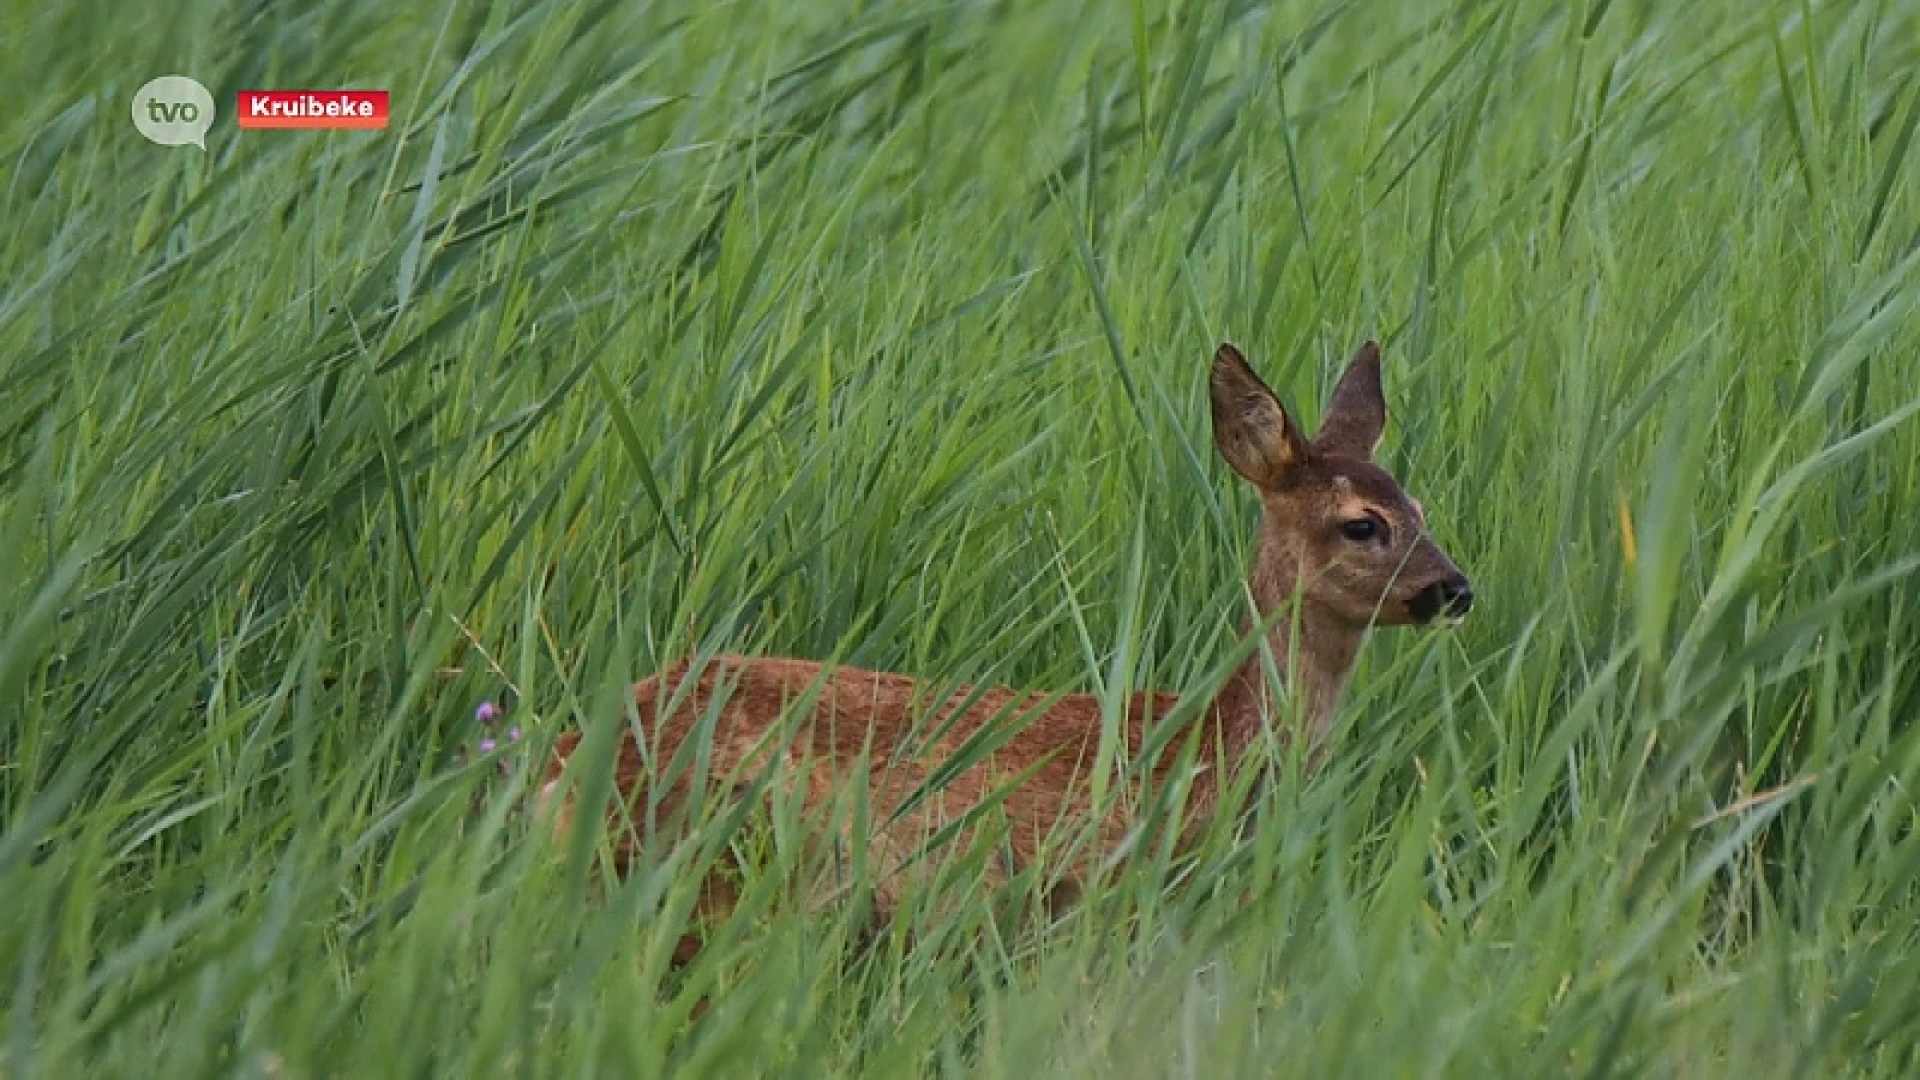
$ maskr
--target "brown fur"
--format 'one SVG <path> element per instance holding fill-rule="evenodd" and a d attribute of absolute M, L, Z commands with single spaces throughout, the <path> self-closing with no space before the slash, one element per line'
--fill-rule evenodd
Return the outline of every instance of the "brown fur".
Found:
<path fill-rule="evenodd" d="M 1096 697 L 956 688 L 931 709 L 933 687 L 907 676 L 784 658 L 750 658 L 727 653 L 701 665 L 682 659 L 634 689 L 639 729 L 648 736 L 645 751 L 628 733 L 617 753 L 614 852 L 620 870 L 636 855 L 636 840 L 625 819 L 669 828 L 688 807 L 690 768 L 680 768 L 663 790 L 656 785 L 714 708 L 709 780 L 735 794 L 768 767 L 809 812 L 826 808 L 864 768 L 872 832 L 860 840 L 875 874 L 875 915 L 884 919 L 898 902 L 904 870 L 927 838 L 1032 768 L 999 807 L 1007 830 L 997 838 L 1010 862 L 988 865 L 992 881 L 1042 857 L 1042 843 L 1061 824 L 1093 823 L 1094 840 L 1066 860 L 1064 899 L 1121 840 L 1130 824 L 1125 799 L 1113 799 L 1106 820 L 1092 823 L 1091 782 L 1101 731 L 1101 708 Z M 1415 597 L 1444 580 L 1465 594 L 1466 579 L 1425 533 L 1424 513 L 1390 476 L 1370 461 L 1385 419 L 1377 347 L 1363 346 L 1336 389 L 1317 441 L 1303 438 L 1286 410 L 1230 344 L 1216 354 L 1209 388 L 1217 443 L 1228 464 L 1257 487 L 1264 513 L 1248 588 L 1263 617 L 1298 602 L 1297 615 L 1278 617 L 1268 637 L 1271 654 L 1303 701 L 1310 743 L 1319 744 L 1331 723 L 1343 686 L 1370 626 L 1415 623 Z M 1276 719 L 1257 650 L 1196 718 L 1203 750 L 1186 804 L 1186 820 L 1200 824 L 1216 809 L 1224 777 L 1206 763 L 1260 760 L 1250 749 Z M 938 767 L 988 723 L 1011 726 L 996 750 L 885 825 Z M 1131 761 L 1156 723 L 1179 701 L 1173 694 L 1131 694 L 1119 749 Z M 702 909 L 717 915 L 733 904 L 732 884 L 718 872 L 703 886 Z M 581 734 L 560 738 L 541 795 L 552 797 Z M 1342 528 L 1362 516 L 1375 520 L 1385 534 L 1361 543 Z M 792 703 L 812 695 L 786 739 L 771 729 Z M 1177 755 L 1167 751 L 1151 767 L 1158 784 Z M 569 827 L 571 795 L 559 807 L 559 828 Z"/>

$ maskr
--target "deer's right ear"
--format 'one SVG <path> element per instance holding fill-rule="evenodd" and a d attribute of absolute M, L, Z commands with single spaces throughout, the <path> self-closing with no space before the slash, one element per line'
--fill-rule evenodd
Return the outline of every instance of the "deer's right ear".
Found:
<path fill-rule="evenodd" d="M 1286 472 L 1303 459 L 1308 447 L 1287 412 L 1269 388 L 1256 376 L 1239 350 L 1230 344 L 1222 344 L 1216 352 L 1209 381 L 1212 419 L 1216 444 L 1223 458 L 1243 477 L 1257 486 L 1273 489 L 1281 486 Z"/>
<path fill-rule="evenodd" d="M 1335 387 L 1314 443 L 1325 452 L 1370 460 L 1381 439 L 1386 421 L 1386 407 L 1382 390 L 1380 355 L 1377 343 L 1371 340 L 1362 345 Z"/>

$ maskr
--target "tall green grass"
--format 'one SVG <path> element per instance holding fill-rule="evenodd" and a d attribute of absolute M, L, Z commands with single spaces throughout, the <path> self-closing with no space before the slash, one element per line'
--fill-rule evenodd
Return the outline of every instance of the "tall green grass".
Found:
<path fill-rule="evenodd" d="M 5 1076 L 765 1075 L 1204 1076 L 1907 1076 L 1920 1069 L 1919 649 L 1920 373 L 1920 16 L 1903 3 L 1310 0 L 1147 3 L 620 4 L 590 0 L 293 6 L 5 4 L 0 182 L 0 1059 Z M 570 727 L 615 734 L 626 686 L 683 652 L 729 647 L 1060 691 L 1200 687 L 1235 649 L 1254 500 L 1211 452 L 1202 377 L 1214 343 L 1231 338 L 1309 421 L 1344 358 L 1368 334 L 1384 340 L 1391 421 L 1383 458 L 1420 498 L 1482 599 L 1461 633 L 1375 637 L 1320 775 L 1282 774 L 1236 837 L 1227 822 L 1190 864 L 1147 846 L 1075 915 L 1037 924 L 953 863 L 952 888 L 857 948 L 858 902 L 810 915 L 789 880 L 793 815 L 776 813 L 742 910 L 685 973 L 666 964 L 728 817 L 611 885 L 592 852 L 524 838 L 525 754 Z M 395 123 L 377 133 L 241 132 L 223 115 L 202 153 L 146 144 L 127 117 L 133 89 L 159 73 L 192 74 L 228 109 L 238 88 L 387 87 Z M 509 692 L 528 735 L 506 772 L 467 756 L 475 704 Z"/>

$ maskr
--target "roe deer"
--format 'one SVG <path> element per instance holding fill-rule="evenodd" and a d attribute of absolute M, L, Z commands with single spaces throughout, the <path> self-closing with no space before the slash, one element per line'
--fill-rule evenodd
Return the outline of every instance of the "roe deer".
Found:
<path fill-rule="evenodd" d="M 631 729 L 622 737 L 615 762 L 617 802 L 609 826 L 617 870 L 624 872 L 638 845 L 622 822 L 670 821 L 688 799 L 690 764 L 661 792 L 647 788 L 713 709 L 712 745 L 706 773 L 733 794 L 771 762 L 797 787 L 804 811 L 822 807 L 864 771 L 875 829 L 860 840 L 875 871 L 874 919 L 883 922 L 898 901 L 897 872 L 906 856 L 928 837 L 1031 769 L 999 804 L 1007 829 L 1002 842 L 1016 867 L 1031 864 L 1041 840 L 1056 823 L 1084 821 L 1093 813 L 1088 781 L 1102 730 L 1102 708 L 1094 694 L 1053 695 L 960 687 L 936 711 L 925 698 L 936 690 L 911 677 L 787 658 L 750 658 L 726 653 L 700 667 L 684 659 L 634 688 L 638 721 L 649 745 L 638 746 Z M 1228 464 L 1258 490 L 1264 516 L 1247 585 L 1261 617 L 1285 610 L 1267 633 L 1272 657 L 1300 696 L 1310 747 L 1325 737 L 1358 650 L 1371 626 L 1459 622 L 1473 604 L 1469 581 L 1426 533 L 1423 509 L 1372 458 L 1386 420 L 1377 344 L 1363 344 L 1337 385 L 1316 438 L 1309 440 L 1233 345 L 1221 344 L 1210 368 L 1211 416 L 1217 448 Z M 1257 648 L 1197 716 L 1205 761 L 1238 763 L 1277 716 Z M 1010 720 L 1015 731 L 979 761 L 929 794 L 920 790 L 930 774 L 985 724 Z M 1124 839 L 1129 823 L 1117 808 L 1067 868 L 1060 896 L 1069 900 L 1093 865 Z M 1177 695 L 1134 692 L 1128 700 L 1121 734 L 1130 760 Z M 1186 813 L 1202 819 L 1215 809 L 1225 778 L 1204 769 L 1190 783 Z M 583 733 L 561 736 L 540 787 L 539 800 L 550 802 Z M 735 901 L 732 883 L 717 871 L 703 883 L 700 908 L 710 918 Z M 786 741 L 768 737 L 790 703 L 803 702 Z M 573 794 L 567 792 L 557 809 L 560 830 L 571 823 Z M 683 940 L 678 957 L 684 961 L 699 944 Z M 1006 868 L 988 866 L 990 880 L 1005 881 Z M 925 797 L 902 813 L 894 813 L 918 792 Z"/>

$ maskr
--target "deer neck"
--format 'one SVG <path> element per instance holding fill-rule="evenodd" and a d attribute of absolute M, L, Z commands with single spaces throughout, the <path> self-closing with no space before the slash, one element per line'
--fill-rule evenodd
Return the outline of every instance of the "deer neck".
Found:
<path fill-rule="evenodd" d="M 1297 733 L 1305 736 L 1310 752 L 1318 748 L 1331 728 L 1342 694 L 1367 633 L 1366 626 L 1356 626 L 1299 593 L 1299 565 L 1289 552 L 1261 553 L 1248 582 L 1262 621 L 1273 620 L 1263 650 L 1257 648 L 1226 681 L 1213 707 L 1229 754 L 1235 760 L 1270 729 L 1287 742 Z M 1263 651 L 1269 654 L 1282 686 L 1282 694 L 1274 694 Z"/>

